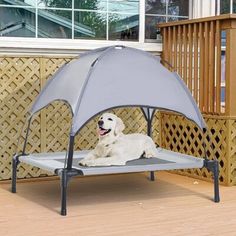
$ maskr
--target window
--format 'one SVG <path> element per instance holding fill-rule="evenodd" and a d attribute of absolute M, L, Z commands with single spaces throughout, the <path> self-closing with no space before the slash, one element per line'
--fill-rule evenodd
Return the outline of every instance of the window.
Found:
<path fill-rule="evenodd" d="M 235 13 L 236 13 L 236 0 L 216 0 L 216 15 L 222 14 Z"/>
<path fill-rule="evenodd" d="M 76 38 L 87 39 L 119 40 L 138 41 L 139 24 L 139 0 L 66 0 L 0 0 L 0 36 L 27 37 L 50 38 L 65 38 L 72 39 Z"/>
<path fill-rule="evenodd" d="M 158 37 L 157 32 L 156 26 L 158 23 L 165 22 L 182 20 L 190 18 L 189 17 L 189 1 L 185 0 L 146 0 L 145 9 L 145 38 L 148 39 L 155 39 Z"/>
<path fill-rule="evenodd" d="M 142 42 L 145 40 L 157 40 L 157 35 L 156 26 L 158 22 L 165 22 L 186 19 L 189 15 L 189 0 L 0 0 L 0 36 L 9 37 L 53 38 L 99 40 L 118 40 Z M 139 15 L 141 11 L 142 17 Z"/>

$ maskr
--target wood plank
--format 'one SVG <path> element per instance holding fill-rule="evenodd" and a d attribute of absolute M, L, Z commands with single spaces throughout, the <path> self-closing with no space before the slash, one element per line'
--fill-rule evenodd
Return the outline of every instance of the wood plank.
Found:
<path fill-rule="evenodd" d="M 236 45 L 235 41 L 236 37 L 236 29 L 227 29 L 226 32 L 226 82 L 225 80 L 226 86 L 226 93 L 225 91 L 226 99 L 226 114 L 230 116 L 236 116 L 236 107 L 235 103 L 236 99 L 236 82 L 235 78 L 236 72 L 236 65 L 235 67 L 236 59 Z"/>
<path fill-rule="evenodd" d="M 221 36 L 220 21 L 216 21 L 216 113 L 220 114 L 221 112 Z"/>
<path fill-rule="evenodd" d="M 193 58 L 193 42 L 192 27 L 191 25 L 188 25 L 188 29 L 189 43 L 189 48 L 188 52 L 189 56 L 189 63 L 188 67 L 189 65 L 188 76 L 188 86 L 191 92 L 192 93 L 193 93 L 192 88 L 193 81 L 192 74 Z"/>
<path fill-rule="evenodd" d="M 163 51 L 162 53 L 163 63 L 166 67 L 167 66 L 165 62 L 166 61 L 168 60 L 168 39 L 167 28 L 164 28 L 163 31 Z"/>
<path fill-rule="evenodd" d="M 193 37 L 194 45 L 194 78 L 193 76 L 194 80 L 194 90 L 193 95 L 198 104 L 199 104 L 199 95 L 198 97 L 199 91 L 198 86 L 199 82 L 198 71 L 199 70 L 198 67 L 199 63 L 198 60 L 199 56 L 198 41 L 199 40 L 198 37 L 199 28 L 197 24 L 194 24 L 194 33 Z"/>
<path fill-rule="evenodd" d="M 215 94 L 214 90 L 215 84 L 215 42 L 214 38 L 215 30 L 215 26 L 213 21 L 210 22 L 209 39 L 209 61 L 208 74 L 208 78 L 209 78 L 208 82 L 209 92 L 208 90 L 209 98 L 209 103 L 208 108 L 209 106 L 209 112 L 212 113 L 216 110 L 214 108 Z"/>
<path fill-rule="evenodd" d="M 188 57 L 187 44 L 188 44 L 187 39 L 188 36 L 186 28 L 188 26 L 184 25 L 183 28 L 183 41 L 182 39 L 183 43 L 183 70 L 182 68 L 183 72 L 183 78 L 185 82 L 187 85 L 188 86 L 189 86 L 188 82 L 189 83 L 187 72 L 188 70 L 187 55 Z"/>
<path fill-rule="evenodd" d="M 178 25 L 182 26 L 187 24 L 202 23 L 212 21 L 222 20 L 222 21 L 227 23 L 228 22 L 235 22 L 236 18 L 236 14 L 223 14 L 225 15 L 214 16 L 198 18 L 194 19 L 190 19 L 173 22 L 162 23 L 158 24 L 158 27 L 161 28 L 172 26 L 176 26 Z M 232 25 L 232 24 L 233 23 L 229 24 Z"/>
<path fill-rule="evenodd" d="M 14 236 L 24 236 L 28 235 L 39 236 L 65 235 L 102 236 L 119 236 L 123 235 L 138 236 L 148 235 L 153 236 L 174 236 L 191 235 L 195 236 L 214 235 L 235 235 L 236 227 L 236 220 L 235 216 L 236 206 L 236 188 L 220 186 L 222 202 L 217 204 L 212 202 L 213 192 L 213 184 L 198 180 L 165 172 L 156 173 L 158 180 L 153 182 L 147 180 L 147 174 L 135 174 L 117 175 L 83 178 L 75 178 L 71 180 L 68 191 L 68 214 L 65 218 L 59 215 L 60 199 L 60 186 L 59 181 L 30 182 L 18 184 L 18 191 L 16 195 L 9 192 L 10 184 L 4 184 L 0 185 L 0 197 L 1 201 L 0 208 L 1 235 Z"/>
<path fill-rule="evenodd" d="M 205 59 L 204 55 L 205 53 L 205 44 L 204 35 L 204 27 L 203 23 L 200 23 L 199 27 L 199 31 L 200 47 L 200 70 L 199 87 L 199 100 L 200 108 L 202 112 L 205 110 L 204 107 L 204 100 L 205 96 L 204 89 L 204 77 Z"/>
<path fill-rule="evenodd" d="M 170 27 L 168 27 L 167 31 L 168 29 L 168 62 L 171 66 L 172 65 L 172 28 Z M 169 70 L 172 70 L 172 68 L 170 68 L 170 66 L 168 66 Z"/>
<path fill-rule="evenodd" d="M 177 70 L 177 33 L 176 26 L 174 26 L 173 29 L 173 44 L 174 50 L 173 48 L 174 52 L 173 50 L 174 55 L 173 53 L 174 60 L 173 65 L 175 70 Z"/>
<path fill-rule="evenodd" d="M 204 51 L 204 85 L 203 89 L 204 93 L 204 112 L 208 112 L 209 110 L 209 26 L 208 22 L 205 22 L 204 25 L 204 32 L 205 36 L 204 49 L 205 53 Z"/>
<path fill-rule="evenodd" d="M 182 42 L 182 30 L 181 26 L 178 26 L 178 66 L 179 64 L 178 68 L 178 72 L 181 77 L 183 77 L 182 70 L 182 51 L 183 47 Z"/>

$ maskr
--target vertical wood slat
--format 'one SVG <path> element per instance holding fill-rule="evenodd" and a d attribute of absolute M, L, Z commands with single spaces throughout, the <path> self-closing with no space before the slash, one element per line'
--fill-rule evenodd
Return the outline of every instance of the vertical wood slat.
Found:
<path fill-rule="evenodd" d="M 194 46 L 194 78 L 193 76 L 194 84 L 193 82 L 194 86 L 194 90 L 193 95 L 196 101 L 199 101 L 198 96 L 198 90 L 199 92 L 198 87 L 198 60 L 199 56 L 198 51 L 198 28 L 197 24 L 194 24 L 194 29 L 193 38 L 194 44 L 193 42 Z"/>
<path fill-rule="evenodd" d="M 204 112 L 208 112 L 209 108 L 209 74 L 209 24 L 208 22 L 204 22 L 205 26 L 204 30 L 205 38 L 204 42 L 205 44 L 204 61 L 204 77 L 202 78 L 200 78 L 204 80 L 204 98 L 205 96 L 204 103 Z"/>
<path fill-rule="evenodd" d="M 235 39 L 236 37 L 236 28 L 228 28 L 230 29 L 226 29 L 226 63 L 225 61 L 226 66 L 225 91 L 225 101 L 226 105 L 225 107 L 226 111 L 226 115 L 231 116 L 236 116 L 236 107 L 235 103 L 236 99 L 236 82 L 235 78 L 236 72 L 236 68 L 235 64 L 236 60 L 236 53 L 235 55 L 236 49 Z"/>
<path fill-rule="evenodd" d="M 168 27 L 168 53 L 169 51 L 168 56 L 168 63 L 171 65 L 172 65 L 172 42 L 171 31 L 171 27 Z M 172 70 L 172 67 L 171 69 L 169 65 L 168 68 L 169 66 L 169 70 Z"/>
<path fill-rule="evenodd" d="M 216 93 L 215 97 L 216 107 L 216 111 L 217 113 L 221 113 L 221 37 L 220 22 L 218 19 L 216 22 Z"/>
<path fill-rule="evenodd" d="M 205 45 L 204 44 L 204 31 L 203 27 L 204 27 L 203 23 L 200 23 L 199 25 L 199 29 L 200 47 L 200 71 L 199 84 L 200 82 L 199 89 L 199 102 L 200 108 L 203 112 L 204 111 L 203 107 L 205 95 L 204 92 L 204 69 L 205 65 L 204 56 Z"/>
<path fill-rule="evenodd" d="M 208 72 L 209 76 L 208 84 L 209 90 L 208 92 L 209 96 L 209 105 L 208 103 L 209 110 L 207 110 L 211 113 L 215 112 L 214 111 L 214 94 L 215 94 L 214 90 L 215 80 L 214 82 L 215 68 L 215 58 L 214 54 L 215 47 L 214 36 L 215 26 L 213 21 L 210 22 L 209 39 L 209 74 Z"/>
<path fill-rule="evenodd" d="M 178 72 L 181 77 L 182 77 L 182 36 L 181 38 L 182 34 L 182 30 L 181 27 L 183 26 L 178 26 Z"/>
<path fill-rule="evenodd" d="M 188 55 L 187 48 L 187 36 L 186 25 L 184 25 L 183 28 L 183 49 L 184 47 L 183 51 L 184 49 L 183 54 L 183 78 L 186 84 L 188 85 L 188 80 L 187 73 L 188 69 L 187 60 L 187 53 Z"/>
<path fill-rule="evenodd" d="M 173 65 L 175 70 L 177 70 L 177 33 L 175 25 L 173 28 L 173 39 L 174 49 L 173 47 L 174 53 L 173 55 L 174 61 Z"/>
<path fill-rule="evenodd" d="M 189 67 L 188 73 L 189 71 L 188 76 L 188 86 L 192 94 L 192 79 L 193 81 L 192 74 L 192 67 L 193 51 L 193 44 L 192 29 L 192 25 L 189 24 L 188 27 L 188 32 L 189 44 L 189 48 L 188 52 L 189 56 L 189 63 L 188 67 Z"/>
<path fill-rule="evenodd" d="M 166 64 L 165 61 L 168 61 L 168 52 L 169 54 L 168 49 L 168 39 L 167 28 L 164 28 L 163 31 L 163 40 L 164 38 L 163 43 L 163 56 L 164 62 L 163 62 L 166 67 L 168 66 Z"/>

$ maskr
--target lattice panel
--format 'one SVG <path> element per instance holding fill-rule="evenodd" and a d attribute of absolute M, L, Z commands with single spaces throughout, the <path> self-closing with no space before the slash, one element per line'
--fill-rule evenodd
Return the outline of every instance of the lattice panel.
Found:
<path fill-rule="evenodd" d="M 229 139 L 228 141 L 230 146 L 229 151 L 229 158 L 230 162 L 228 167 L 230 170 L 230 183 L 228 184 L 232 185 L 236 185 L 236 119 L 231 119 L 233 120 L 229 120 Z"/>
<path fill-rule="evenodd" d="M 205 120 L 208 126 L 208 132 L 204 135 L 194 124 L 183 117 L 182 116 L 165 113 L 161 113 L 161 138 L 163 147 L 171 150 L 179 152 L 184 153 L 198 157 L 204 157 L 204 147 L 203 143 L 205 139 L 206 147 L 206 151 L 210 159 L 216 158 L 219 162 L 220 166 L 220 179 L 221 183 L 228 184 L 227 171 L 227 166 L 228 162 L 227 155 L 227 120 L 222 118 L 213 118 L 205 117 Z M 205 169 L 195 169 L 183 170 L 175 171 L 178 173 L 204 179 L 211 179 L 211 174 Z M 209 136 L 211 140 L 207 139 L 207 133 Z"/>
<path fill-rule="evenodd" d="M 0 165 L 0 179 L 9 179 L 11 176 L 11 159 L 13 154 L 16 150 L 16 147 L 19 134 L 19 130 L 21 130 L 25 122 L 26 114 L 34 99 L 37 95 L 40 87 L 39 72 L 39 58 L 29 58 L 7 57 L 5 58 L 0 58 L 0 105 L 1 109 L 0 118 L 1 129 L 0 130 L 0 138 L 1 142 L 0 145 L 1 154 Z M 30 151 L 40 151 L 40 130 L 39 119 L 36 119 L 33 123 L 29 140 L 29 144 L 26 148 Z M 21 165 L 19 168 L 19 176 L 24 177 L 28 175 L 32 176 L 35 171 L 32 167 L 25 165 Z"/>
<path fill-rule="evenodd" d="M 1 141 L 0 146 L 1 150 L 0 171 L 0 179 L 9 179 L 11 176 L 11 159 L 13 154 L 16 150 L 16 146 L 20 130 L 24 127 L 27 112 L 41 89 L 45 83 L 50 74 L 54 73 L 62 64 L 71 59 L 72 58 L 58 58 L 14 57 L 2 57 L 0 60 L 0 85 L 1 83 L 0 92 L 1 109 L 0 120 L 1 126 L 0 135 Z M 27 152 L 40 152 L 45 151 L 45 127 L 41 128 L 43 122 L 44 112 L 41 113 L 33 120 L 30 131 L 27 147 Z M 30 177 L 36 177 L 48 175 L 48 173 L 37 168 L 24 164 L 20 164 L 18 171 L 19 178 Z M 19 144 L 18 151 L 22 148 L 24 133 L 22 133 Z"/>

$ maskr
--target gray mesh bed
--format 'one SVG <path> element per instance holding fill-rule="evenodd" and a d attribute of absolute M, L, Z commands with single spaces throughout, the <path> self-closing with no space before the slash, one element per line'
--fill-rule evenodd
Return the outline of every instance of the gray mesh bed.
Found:
<path fill-rule="evenodd" d="M 74 152 L 74 156 L 73 161 L 72 168 L 80 171 L 81 175 L 89 175 L 112 174 L 118 173 L 139 172 L 149 171 L 166 170 L 178 169 L 191 168 L 203 168 L 203 159 L 194 157 L 189 155 L 182 154 L 170 151 L 158 147 L 158 158 L 149 158 L 151 159 L 142 158 L 132 161 L 127 162 L 126 166 L 117 166 L 95 167 L 85 167 L 78 165 L 79 160 L 84 157 L 88 151 L 80 151 Z M 19 159 L 20 161 L 37 167 L 48 171 L 54 173 L 58 170 L 64 168 L 65 157 L 66 153 L 64 152 L 59 152 L 57 153 L 48 153 L 32 154 L 25 156 L 20 156 Z"/>
<path fill-rule="evenodd" d="M 176 112 L 184 116 L 196 124 L 196 127 L 204 133 L 207 127 L 200 111 L 190 92 L 179 75 L 166 69 L 162 64 L 159 58 L 141 50 L 136 49 L 123 46 L 112 46 L 93 50 L 84 54 L 61 67 L 51 78 L 40 93 L 29 112 L 28 123 L 22 152 L 14 155 L 12 162 L 12 193 L 16 192 L 17 167 L 20 162 L 27 163 L 31 165 L 56 174 L 60 176 L 61 186 L 61 214 L 66 216 L 66 199 L 68 182 L 71 177 L 79 175 L 94 175 L 150 171 L 150 179 L 154 181 L 154 171 L 163 170 L 194 168 L 201 168 L 205 167 L 214 174 L 214 191 L 215 189 L 214 201 L 219 203 L 219 184 L 218 179 L 219 169 L 217 160 L 208 160 L 206 149 L 201 159 L 199 158 L 158 148 L 158 156 L 150 159 L 139 159 L 128 162 L 125 166 L 91 167 L 83 167 L 78 165 L 78 161 L 86 155 L 86 151 L 82 151 L 78 152 L 74 151 L 75 137 L 86 123 L 98 114 L 110 109 L 121 107 L 140 107 L 147 123 L 147 135 L 152 136 L 152 125 L 155 109 L 162 109 Z M 46 107 L 54 101 L 63 101 L 70 107 L 72 116 L 68 148 L 67 152 L 54 153 L 26 154 L 27 140 L 29 136 L 30 127 L 33 116 L 42 109 Z"/>

